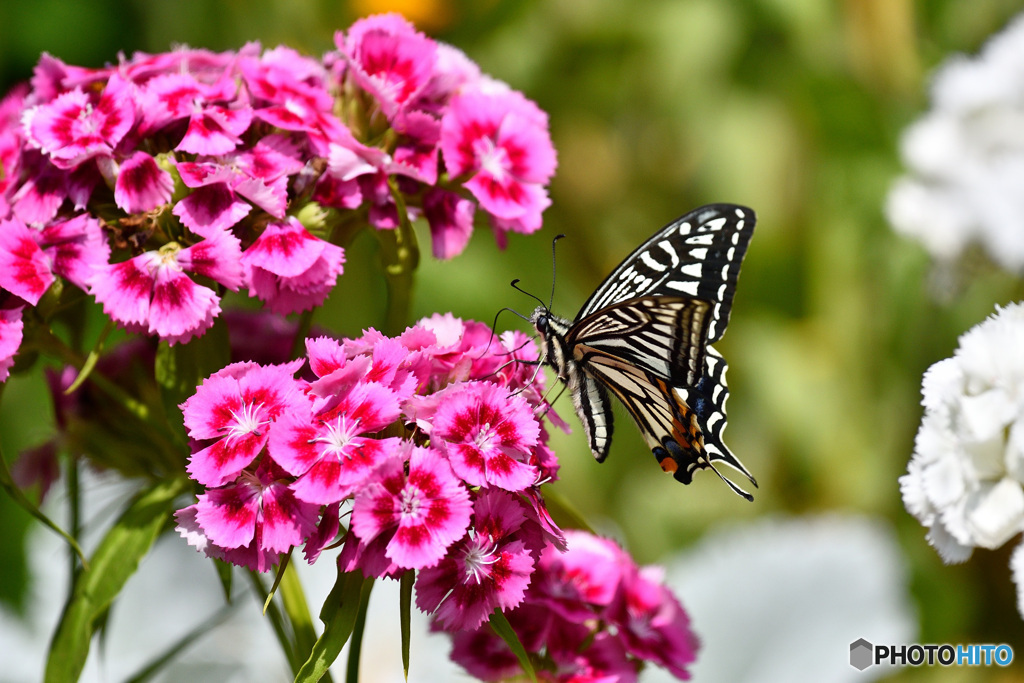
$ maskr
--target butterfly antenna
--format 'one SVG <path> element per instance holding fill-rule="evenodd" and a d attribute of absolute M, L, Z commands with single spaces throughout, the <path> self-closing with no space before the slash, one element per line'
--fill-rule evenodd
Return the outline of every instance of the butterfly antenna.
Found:
<path fill-rule="evenodd" d="M 532 298 L 538 302 L 546 310 L 550 310 L 549 305 L 546 305 L 543 301 L 533 294 L 524 290 L 518 286 L 520 279 L 516 278 L 511 282 L 511 286 L 518 291 Z M 524 320 L 529 321 L 530 319 L 517 313 L 517 315 L 520 315 Z"/>
<path fill-rule="evenodd" d="M 553 303 L 553 299 L 555 290 L 556 276 L 556 245 L 558 240 L 564 238 L 565 234 L 557 234 L 552 241 L 552 282 L 551 291 L 547 308 L 549 312 Z"/>
<path fill-rule="evenodd" d="M 508 311 L 516 315 L 529 323 L 529 318 L 508 307 L 506 307 L 499 310 L 496 314 L 492 323 L 491 332 L 487 344 L 478 356 L 473 360 L 479 360 L 488 352 L 493 341 L 496 335 L 496 327 L 498 318 L 502 312 Z"/>

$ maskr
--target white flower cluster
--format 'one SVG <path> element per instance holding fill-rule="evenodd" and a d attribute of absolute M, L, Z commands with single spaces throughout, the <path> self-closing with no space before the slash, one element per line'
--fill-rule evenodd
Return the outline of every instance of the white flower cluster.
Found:
<path fill-rule="evenodd" d="M 993 549 L 1001 546 L 1024 529 L 1024 304 L 1010 304 L 961 336 L 954 356 L 934 364 L 924 375 L 922 386 L 924 413 L 907 474 L 900 478 L 901 493 L 907 510 L 929 528 L 928 539 L 946 562 L 962 562 L 969 558 L 974 547 Z M 1024 545 L 1017 546 L 1010 563 L 1018 586 L 1018 607 L 1024 616 Z"/>
<path fill-rule="evenodd" d="M 975 59 L 960 55 L 948 59 L 935 74 L 931 88 L 932 109 L 904 132 L 900 152 L 909 172 L 895 182 L 888 198 L 886 213 L 895 230 L 920 240 L 934 257 L 945 260 L 956 258 L 967 244 L 979 243 L 996 263 L 1013 272 L 1024 272 L 1024 71 L 1024 16 L 1020 16 L 1005 30 L 990 40 Z"/>

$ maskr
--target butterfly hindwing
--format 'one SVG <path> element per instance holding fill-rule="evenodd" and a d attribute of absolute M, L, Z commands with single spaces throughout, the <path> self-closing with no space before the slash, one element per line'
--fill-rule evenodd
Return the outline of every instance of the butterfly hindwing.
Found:
<path fill-rule="evenodd" d="M 697 386 L 687 391 L 674 388 L 667 382 L 613 356 L 592 352 L 582 366 L 616 395 L 626 408 L 664 471 L 671 473 L 680 482 L 690 484 L 694 471 L 711 468 L 736 493 L 751 501 L 752 496 L 723 475 L 715 465 L 716 461 L 724 462 L 745 476 L 756 486 L 756 480 L 723 443 L 721 438 L 725 423 L 724 404 L 728 394 L 724 379 L 725 361 L 709 346 L 707 366 Z"/>

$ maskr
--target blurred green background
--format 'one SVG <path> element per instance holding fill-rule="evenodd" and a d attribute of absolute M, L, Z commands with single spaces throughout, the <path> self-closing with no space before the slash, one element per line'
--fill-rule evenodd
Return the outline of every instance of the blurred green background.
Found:
<path fill-rule="evenodd" d="M 752 206 L 759 222 L 741 277 L 729 332 L 718 346 L 731 364 L 728 442 L 760 482 L 754 504 L 746 504 L 706 472 L 686 489 L 664 477 L 623 411 L 609 462 L 596 466 L 579 431 L 553 440 L 562 464 L 562 491 L 597 528 L 617 529 L 640 562 L 654 562 L 695 541 L 712 526 L 768 515 L 844 511 L 872 514 L 892 523 L 911 568 L 911 589 L 920 611 L 920 642 L 1007 642 L 1024 657 L 1024 639 L 1008 565 L 1009 549 L 977 552 L 966 565 L 946 567 L 924 539 L 925 531 L 903 508 L 896 479 L 905 471 L 920 418 L 920 379 L 928 365 L 953 353 L 958 336 L 1002 304 L 1024 298 L 1021 281 L 977 258 L 941 274 L 920 246 L 896 236 L 882 217 L 886 192 L 901 169 L 897 151 L 900 131 L 926 109 L 928 73 L 953 52 L 974 52 L 1024 6 L 1009 0 L 633 0 L 326 2 L 322 0 L 136 0 L 40 0 L 34 3 L 0 3 L 0 81 L 5 89 L 28 77 L 42 50 L 75 64 L 98 66 L 136 50 L 160 52 L 176 44 L 234 50 L 249 40 L 287 44 L 313 55 L 331 49 L 333 34 L 362 13 L 402 10 L 424 30 L 463 49 L 484 71 L 522 91 L 548 112 L 560 162 L 543 231 L 532 237 L 513 235 L 508 250 L 498 252 L 486 227 L 480 225 L 466 253 L 449 263 L 432 261 L 426 231 L 414 305 L 415 317 L 445 311 L 488 322 L 506 305 L 528 314 L 534 303 L 507 286 L 511 278 L 546 300 L 551 283 L 550 238 L 560 232 L 555 310 L 570 318 L 603 276 L 642 239 L 676 216 L 704 203 L 726 201 Z M 343 335 L 382 322 L 383 286 L 371 239 L 361 239 L 349 252 L 346 272 L 316 322 Z M 51 428 L 47 401 L 38 374 L 10 381 L 0 412 L 0 442 L 7 457 L 46 438 Z M 25 578 L 18 556 L 28 517 L 0 495 L 1 598 L 16 607 Z M 959 670 L 957 680 L 1016 680 L 1008 670 Z M 891 681 L 931 680 L 952 673 L 924 668 L 897 673 Z M 578 428 L 567 397 L 556 408 Z M 527 325 L 506 314 L 498 327 Z"/>

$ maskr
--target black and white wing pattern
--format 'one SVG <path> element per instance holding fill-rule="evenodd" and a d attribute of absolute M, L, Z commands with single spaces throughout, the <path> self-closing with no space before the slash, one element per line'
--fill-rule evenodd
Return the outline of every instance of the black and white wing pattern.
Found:
<path fill-rule="evenodd" d="M 720 339 L 727 325 L 738 275 L 756 221 L 752 210 L 735 205 L 719 204 L 699 208 L 664 227 L 636 249 L 600 285 L 572 322 L 552 314 L 545 306 L 536 309 L 531 319 L 543 340 L 545 361 L 567 385 L 595 458 L 602 462 L 610 449 L 613 416 L 607 399 L 609 390 L 625 405 L 661 466 L 683 483 L 690 483 L 695 470 L 711 468 L 735 491 L 749 500 L 753 497 L 720 474 L 715 462 L 726 463 L 757 485 L 753 477 L 722 442 L 728 391 L 725 379 L 726 362 L 709 344 Z"/>

